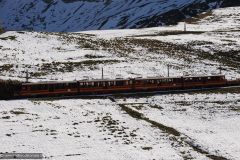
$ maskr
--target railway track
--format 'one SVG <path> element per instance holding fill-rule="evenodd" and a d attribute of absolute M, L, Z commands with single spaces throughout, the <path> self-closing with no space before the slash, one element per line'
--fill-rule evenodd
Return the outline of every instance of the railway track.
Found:
<path fill-rule="evenodd" d="M 197 92 L 199 93 L 209 91 L 223 91 L 231 89 L 239 89 L 239 93 L 240 91 L 240 85 L 236 85 L 236 86 L 216 87 L 207 88 L 197 89 L 177 90 L 173 91 L 161 91 L 145 92 L 127 93 L 118 93 L 108 94 L 90 95 L 80 95 L 66 96 L 48 97 L 32 98 L 28 98 L 27 99 L 32 100 L 51 100 L 68 99 L 80 99 L 78 98 L 85 99 L 108 99 L 114 96 L 128 97 L 137 96 L 149 96 L 154 95 L 178 94 L 189 93 L 193 93 Z M 19 99 L 25 99 L 27 98 L 18 98 Z"/>

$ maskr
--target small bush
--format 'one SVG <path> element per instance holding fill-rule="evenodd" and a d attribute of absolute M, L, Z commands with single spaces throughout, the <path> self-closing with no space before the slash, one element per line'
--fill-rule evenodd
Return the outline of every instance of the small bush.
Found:
<path fill-rule="evenodd" d="M 0 34 L 4 33 L 4 29 L 0 27 Z"/>
<path fill-rule="evenodd" d="M 1 37 L 0 40 L 16 40 L 16 36 L 9 36 L 7 37 Z"/>

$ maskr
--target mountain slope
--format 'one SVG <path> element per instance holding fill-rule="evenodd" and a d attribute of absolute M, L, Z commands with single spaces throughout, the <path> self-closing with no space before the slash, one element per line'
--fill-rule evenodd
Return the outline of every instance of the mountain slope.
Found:
<path fill-rule="evenodd" d="M 7 30 L 24 30 L 47 31 L 77 31 L 101 29 L 122 28 L 137 28 L 150 27 L 164 25 L 175 24 L 181 20 L 185 19 L 186 17 L 193 16 L 201 12 L 215 8 L 240 5 L 239 2 L 235 2 L 234 0 L 170 0 L 158 0 L 160 1 L 152 0 L 145 1 L 127 0 L 123 1 L 115 0 L 104 0 L 106 1 L 98 0 L 37 0 L 39 1 L 31 0 L 0 0 L 0 20 Z"/>
<path fill-rule="evenodd" d="M 221 72 L 229 78 L 235 78 L 239 77 L 240 70 L 239 66 L 240 58 L 239 50 L 240 46 L 239 33 L 240 28 L 239 17 L 240 14 L 239 7 L 225 8 L 216 10 L 208 14 L 209 16 L 191 24 L 187 24 L 187 31 L 183 32 L 183 24 L 179 23 L 177 26 L 142 29 L 108 30 L 86 31 L 78 33 L 62 33 L 28 32 L 18 32 L 14 31 L 6 32 L 0 35 L 0 77 L 6 79 L 12 77 L 23 80 L 25 76 L 25 72 L 27 69 L 33 80 L 38 81 L 42 79 L 49 80 L 75 80 L 73 79 L 97 78 L 101 77 L 101 67 L 105 68 L 105 78 L 114 78 L 119 77 L 126 78 L 131 77 L 162 76 L 166 75 L 167 69 L 167 65 L 172 65 L 171 74 L 175 76 L 180 76 L 184 74 L 196 75 L 203 74 L 218 74 L 220 66 L 225 69 Z"/>

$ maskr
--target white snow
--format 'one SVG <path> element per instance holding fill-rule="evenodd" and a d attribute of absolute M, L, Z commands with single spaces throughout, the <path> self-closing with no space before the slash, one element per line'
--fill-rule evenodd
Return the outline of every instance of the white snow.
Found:
<path fill-rule="evenodd" d="M 192 138 L 194 142 L 207 150 L 211 153 L 219 154 L 230 159 L 240 159 L 240 148 L 239 144 L 240 138 L 239 134 L 240 126 L 238 122 L 240 119 L 239 109 L 240 109 L 240 97 L 239 93 L 225 93 L 223 94 L 219 93 L 217 94 L 193 94 L 171 95 L 154 96 L 145 98 L 136 98 L 120 99 L 116 102 L 121 103 L 147 103 L 139 112 L 143 114 L 150 119 L 171 127 L 176 129 L 182 133 Z M 134 105 L 130 106 L 130 107 L 134 108 Z M 154 105 L 154 108 L 150 107 Z"/>
<path fill-rule="evenodd" d="M 172 148 L 167 136 L 162 138 L 165 134 L 160 131 L 153 128 L 148 124 L 135 120 L 122 112 L 119 107 L 113 104 L 108 100 L 80 100 L 69 100 L 47 101 L 29 101 L 25 100 L 19 101 L 0 101 L 0 109 L 1 117 L 11 116 L 9 119 L 0 119 L 1 123 L 1 134 L 0 139 L 2 144 L 8 144 L 0 146 L 1 152 L 32 152 L 43 153 L 46 158 L 55 159 L 74 159 L 78 158 L 85 159 L 146 159 L 150 157 L 157 159 L 159 157 L 165 159 L 181 159 L 177 152 Z M 25 114 L 16 115 L 11 111 L 23 111 Z M 143 149 L 143 147 L 153 147 L 148 151 Z M 8 138 L 6 134 L 11 134 Z"/>

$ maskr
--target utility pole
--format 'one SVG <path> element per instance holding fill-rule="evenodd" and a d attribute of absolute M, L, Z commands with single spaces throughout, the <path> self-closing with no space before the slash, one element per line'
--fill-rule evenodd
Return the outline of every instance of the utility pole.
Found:
<path fill-rule="evenodd" d="M 188 31 L 187 30 L 186 22 L 184 22 L 184 32 Z"/>
<path fill-rule="evenodd" d="M 168 71 L 168 78 L 170 75 L 170 70 L 169 72 L 170 68 L 170 65 L 168 63 L 167 67 Z"/>
<path fill-rule="evenodd" d="M 221 64 L 219 68 L 220 72 L 220 76 L 222 73 L 222 68 Z"/>
<path fill-rule="evenodd" d="M 102 79 L 104 79 L 104 71 L 102 66 Z"/>
<path fill-rule="evenodd" d="M 27 69 L 26 71 L 26 83 L 28 83 L 29 79 L 29 73 Z"/>

